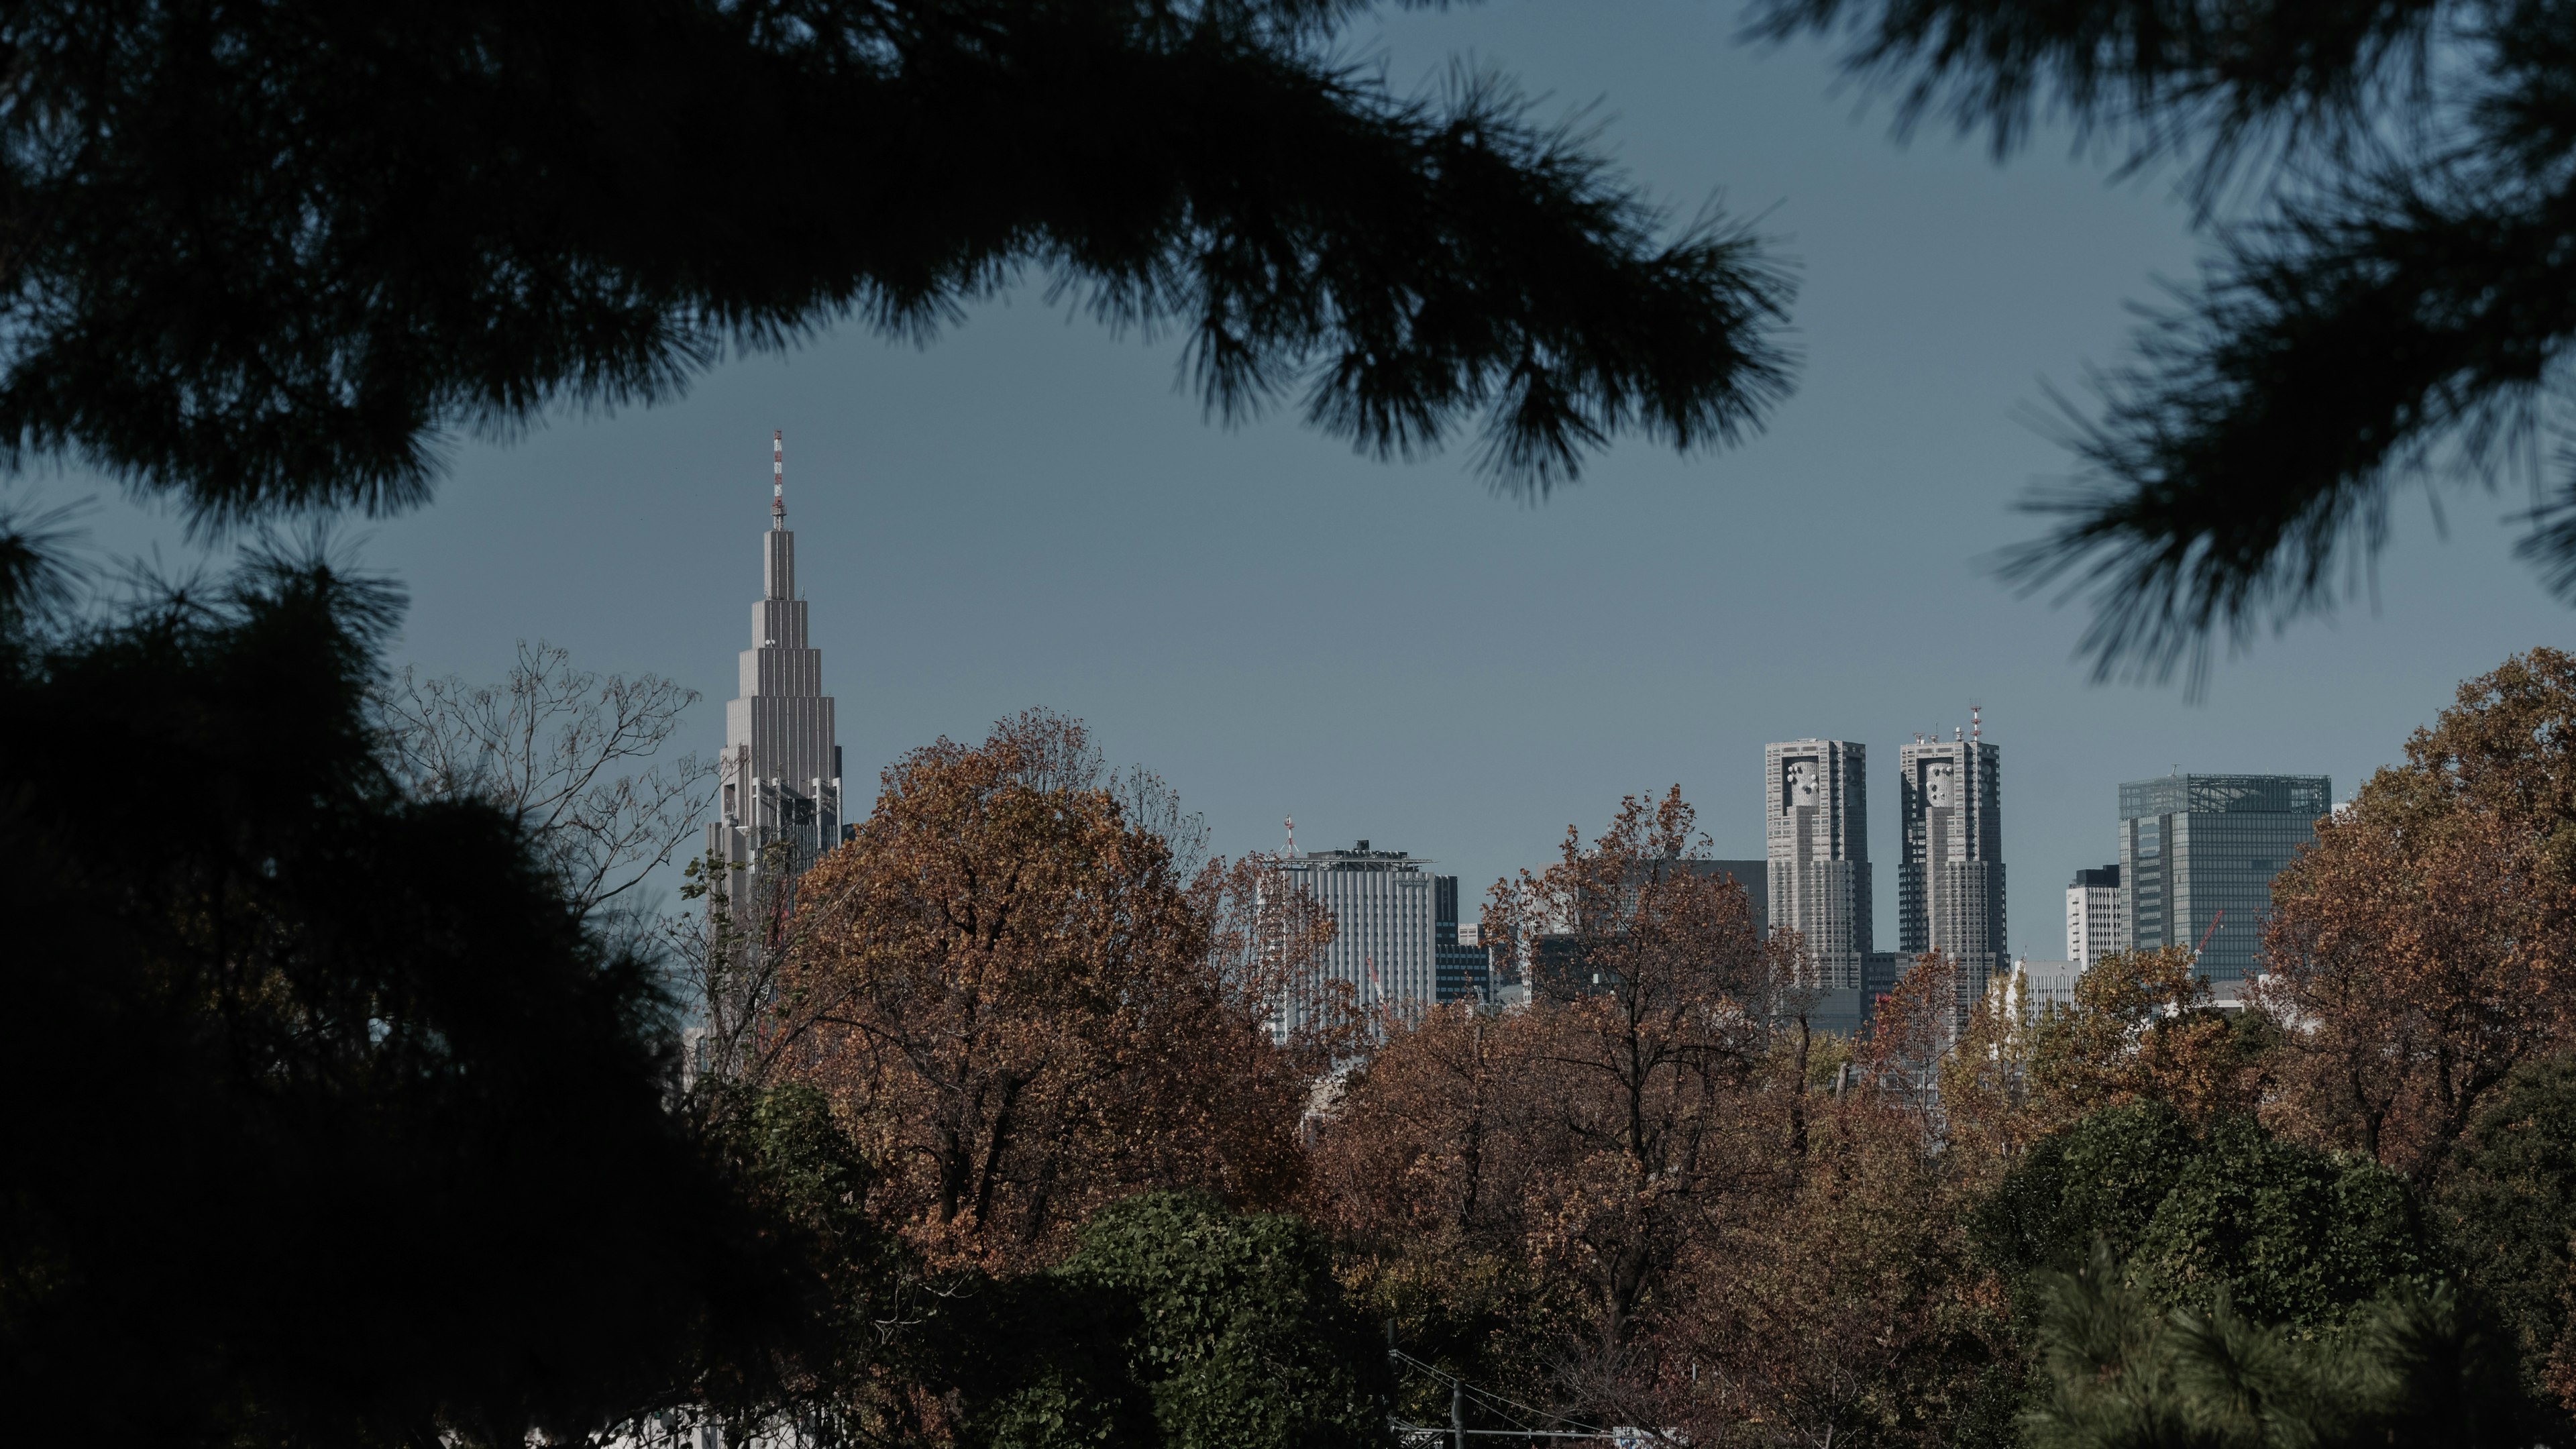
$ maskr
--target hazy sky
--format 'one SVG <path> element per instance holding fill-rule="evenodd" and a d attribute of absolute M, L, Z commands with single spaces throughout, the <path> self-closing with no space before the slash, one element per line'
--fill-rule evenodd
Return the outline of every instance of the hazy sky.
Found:
<path fill-rule="evenodd" d="M 2510 557 L 2512 496 L 2452 495 L 2444 540 L 2420 494 L 2402 503 L 2369 600 L 2221 667 L 2201 705 L 2168 688 L 2091 687 L 2070 655 L 2084 616 L 2009 596 L 1980 561 L 2033 529 L 2009 505 L 2066 460 L 2025 421 L 2043 388 L 2123 357 L 2127 310 L 2196 255 L 2166 178 L 2113 186 L 2107 165 L 2050 144 L 2002 166 L 1943 135 L 1902 148 L 1813 46 L 1763 54 L 1730 43 L 1738 12 L 1722 5 L 1509 0 L 1392 20 L 1348 38 L 1406 89 L 1438 85 L 1453 59 L 1517 75 L 1551 117 L 1584 105 L 1633 173 L 1685 214 L 1713 195 L 1758 214 L 1801 269 L 1799 392 L 1749 446 L 1689 459 L 1626 442 L 1541 507 L 1491 497 L 1455 454 L 1410 465 L 1376 464 L 1281 417 L 1227 432 L 1175 385 L 1173 342 L 1114 336 L 1026 288 L 920 351 L 844 328 L 791 356 L 726 365 L 670 408 L 559 418 L 508 444 L 465 443 L 430 509 L 365 527 L 365 558 L 412 592 L 399 658 L 435 671 L 497 678 L 519 637 L 552 639 L 595 668 L 668 673 L 704 691 L 684 743 L 713 753 L 757 590 L 772 427 L 787 432 L 790 520 L 854 792 L 899 751 L 1040 704 L 1083 718 L 1113 761 L 1150 765 L 1208 817 L 1219 849 L 1275 848 L 1292 812 L 1302 849 L 1370 840 L 1436 858 L 1475 890 L 1547 855 L 1569 823 L 1597 830 L 1624 793 L 1681 784 L 1722 855 L 1759 855 L 1762 744 L 1812 734 L 1868 744 L 1880 942 L 1894 945 L 1894 751 L 1917 730 L 1948 732 L 1977 700 L 2000 752 L 2013 947 L 2038 958 L 2063 955 L 2062 890 L 2073 870 L 2112 858 L 2116 783 L 2169 770 L 2328 772 L 2340 799 L 2448 700 L 2457 680 L 2566 633 L 2569 620 Z M 174 524 L 109 497 L 91 529 L 101 550 L 184 556 Z M 805 182 L 796 157 L 744 158 L 742 204 Z M 90 489 L 77 475 L 39 484 L 49 502 Z"/>

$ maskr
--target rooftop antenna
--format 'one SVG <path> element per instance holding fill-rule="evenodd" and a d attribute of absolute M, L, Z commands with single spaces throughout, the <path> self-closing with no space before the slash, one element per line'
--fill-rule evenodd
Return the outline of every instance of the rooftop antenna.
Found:
<path fill-rule="evenodd" d="M 1287 833 L 1286 854 L 1291 857 L 1295 856 L 1294 839 L 1294 826 L 1293 815 L 1284 818 Z"/>
<path fill-rule="evenodd" d="M 1981 705 L 1971 702 L 1971 709 L 1970 733 L 1969 737 L 1972 742 L 1979 740 L 1981 736 Z"/>
<path fill-rule="evenodd" d="M 773 431 L 773 501 L 771 511 L 774 530 L 783 530 L 785 515 L 783 496 L 783 429 Z"/>

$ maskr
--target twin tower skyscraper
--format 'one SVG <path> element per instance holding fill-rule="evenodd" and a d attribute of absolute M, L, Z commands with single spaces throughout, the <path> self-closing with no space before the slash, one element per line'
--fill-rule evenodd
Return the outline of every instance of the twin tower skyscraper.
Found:
<path fill-rule="evenodd" d="M 1817 1024 L 1851 1030 L 1865 1024 L 1871 1002 L 1893 986 L 1914 957 L 1938 949 L 1960 964 L 1959 1009 L 1980 996 L 2006 959 L 2005 878 L 2002 856 L 1998 750 L 1970 728 L 1948 742 L 1922 736 L 1898 749 L 1901 858 L 1898 869 L 1899 951 L 1879 952 L 1873 939 L 1874 896 L 1868 843 L 1866 746 L 1855 741 L 1808 739 L 1766 745 L 1766 889 L 1770 929 L 1799 931 L 1815 976 Z"/>

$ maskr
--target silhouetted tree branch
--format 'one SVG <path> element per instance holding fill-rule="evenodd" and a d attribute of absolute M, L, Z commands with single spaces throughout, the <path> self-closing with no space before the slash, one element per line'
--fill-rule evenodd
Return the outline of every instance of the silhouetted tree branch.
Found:
<path fill-rule="evenodd" d="M 447 432 L 518 425 L 555 401 L 662 402 L 726 352 L 775 351 L 841 320 L 924 340 L 975 301 L 1035 273 L 1110 325 L 1181 332 L 1190 375 L 1212 412 L 1231 419 L 1300 393 L 1308 421 L 1376 455 L 1415 454 L 1475 425 L 1499 486 L 1545 491 L 1621 430 L 1689 448 L 1735 441 L 1787 390 L 1789 362 L 1775 338 L 1789 283 L 1746 230 L 1712 211 L 1678 232 L 1578 136 L 1533 125 L 1506 84 L 1466 77 L 1437 99 L 1404 100 L 1331 54 L 1336 27 L 1368 6 L 1288 1 L 645 0 L 641 3 L 180 6 L 56 2 L 11 9 L 0 31 L 0 437 L 15 454 L 71 453 L 222 522 L 310 504 L 396 509 L 425 499 Z"/>
<path fill-rule="evenodd" d="M 1765 0 L 1753 25 L 1759 35 L 1844 34 L 1848 69 L 1899 95 L 1900 127 L 1939 115 L 2011 151 L 2050 115 L 2130 146 L 2131 165 L 2183 157 L 2206 221 L 2232 199 L 2255 203 L 2216 233 L 2216 256 L 2143 330 L 2134 362 L 2098 375 L 2099 407 L 2059 404 L 2080 476 L 2031 503 L 2060 522 L 2051 534 L 2006 556 L 2006 575 L 2033 589 L 2060 583 L 2090 596 L 2096 616 L 2084 644 L 2101 674 L 2203 672 L 2211 643 L 2333 605 L 2351 568 L 2384 541 L 2389 500 L 2400 485 L 2456 474 L 2492 483 L 2509 465 L 2528 465 L 2536 489 L 2522 550 L 2561 599 L 2576 600 L 2576 469 L 2563 454 L 2546 486 L 2544 448 L 2569 391 L 2560 358 L 2576 331 L 2576 166 L 2576 19 L 2557 7 L 2495 0 L 2306 4 L 2275 0 Z"/>
<path fill-rule="evenodd" d="M 603 676 L 575 667 L 562 647 L 522 641 L 508 678 L 498 686 L 473 686 L 456 677 L 422 679 L 408 666 L 369 691 L 370 706 L 395 778 L 414 795 L 425 800 L 470 799 L 493 805 L 529 836 L 585 915 L 606 908 L 662 866 L 701 822 L 713 798 L 713 771 L 692 755 L 627 774 L 617 768 L 655 756 L 700 694 L 656 674 Z"/>

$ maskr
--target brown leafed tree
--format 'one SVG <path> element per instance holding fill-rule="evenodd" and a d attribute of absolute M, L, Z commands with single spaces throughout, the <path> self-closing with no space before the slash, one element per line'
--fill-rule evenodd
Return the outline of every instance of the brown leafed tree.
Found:
<path fill-rule="evenodd" d="M 1940 1070 L 1958 1037 L 1957 1001 L 1960 973 L 1953 959 L 1938 951 L 1916 957 L 1891 990 L 1877 999 L 1859 1058 L 1860 1075 L 1867 1088 L 1906 1110 L 1922 1142 L 1937 1145 L 1947 1133 L 1937 1088 Z"/>
<path fill-rule="evenodd" d="M 1746 1176 L 1741 1137 L 1763 1129 L 1747 1106 L 1781 1011 L 1798 986 L 1793 940 L 1758 938 L 1740 885 L 1690 868 L 1710 851 L 1677 787 L 1658 800 L 1627 797 L 1608 828 L 1587 846 L 1569 829 L 1554 866 L 1496 886 L 1485 914 L 1485 930 L 1531 959 L 1535 1005 L 1526 1033 L 1525 1077 L 1546 1093 L 1545 1148 L 1526 1185 L 1533 1245 L 1583 1282 L 1590 1302 L 1594 1374 L 1618 1372 L 1644 1326 L 1643 1315 L 1693 1226 L 1715 1216 Z"/>
<path fill-rule="evenodd" d="M 1661 1320 L 1669 1423 L 1684 1428 L 1692 1444 L 1822 1449 L 1841 1444 L 1945 1445 L 1997 1356 L 2004 1325 L 2001 1287 L 1974 1260 L 1962 1228 L 1964 1202 L 1976 1185 L 1957 1172 L 1957 1152 L 1931 1148 L 1907 1094 L 1864 1083 L 1820 1100 L 1791 1181 L 1719 1234 L 1695 1244 L 1681 1279 L 1690 1290 Z"/>
<path fill-rule="evenodd" d="M 2108 954 L 2077 978 L 2072 1005 L 2032 1014 L 2029 1105 L 2039 1131 L 2055 1130 L 2100 1107 L 2144 1099 L 2166 1101 L 2196 1124 L 2255 1109 L 2268 1089 L 2270 1034 L 2259 1019 L 2232 1018 L 2213 1007 L 2209 983 L 2198 974 L 2194 952 L 2178 946 Z"/>
<path fill-rule="evenodd" d="M 2284 1026 L 2282 1125 L 2325 1144 L 2357 1150 L 2422 1180 L 2438 1173 L 2461 1132 L 2516 1065 L 2565 1047 L 2570 1032 L 2567 973 L 2576 939 L 2576 892 L 2551 854 L 2551 840 L 2520 820 L 2471 806 L 2428 815 L 2384 808 L 2376 779 L 2342 820 L 2321 824 L 2318 845 L 2275 883 L 2276 911 L 2265 932 L 2269 971 L 2257 998 Z M 2394 793 L 2412 795 L 2415 782 L 2398 780 Z"/>
<path fill-rule="evenodd" d="M 1991 1172 L 2007 1164 L 2047 1129 L 2034 1109 L 2032 1074 L 2039 1024 L 2027 998 L 2026 984 L 2016 975 L 1997 976 L 1971 1005 L 1955 1044 L 1938 1065 L 1939 1100 L 1948 1151 L 1977 1172 Z"/>
<path fill-rule="evenodd" d="M 1532 1174 L 1553 1141 L 1545 1082 L 1531 1068 L 1535 1013 L 1500 1014 L 1453 1002 L 1387 1027 L 1364 1062 L 1346 1074 L 1335 1110 L 1313 1135 L 1313 1210 L 1349 1248 L 1345 1277 L 1373 1315 L 1400 1322 L 1408 1351 L 1484 1381 L 1508 1383 L 1537 1398 L 1554 1394 L 1553 1371 L 1565 1340 L 1582 1332 L 1584 1293 L 1548 1254 L 1534 1250 Z M 1449 1406 L 1434 1385 L 1431 1399 L 1412 1406 L 1420 1416 L 1445 1419 Z"/>
<path fill-rule="evenodd" d="M 2460 686 L 2454 706 L 2408 740 L 2405 763 L 2376 773 L 2337 818 L 2320 823 L 2317 843 L 2274 882 L 2275 912 L 2265 932 L 2268 975 L 2257 994 L 2284 1032 L 2279 1123 L 2315 1140 L 2364 1151 L 2419 1178 L 2439 1173 L 2457 1137 L 2515 1064 L 2568 1046 L 2571 1015 L 2567 977 L 2576 943 L 2576 655 L 2538 648 Z"/>
<path fill-rule="evenodd" d="M 937 742 L 890 766 L 870 819 L 799 882 L 797 934 L 783 983 L 778 1060 L 784 1074 L 825 1087 L 861 1144 L 886 1172 L 879 1206 L 937 1260 L 1008 1269 L 1049 1261 L 1064 1250 L 1066 1229 L 1106 1201 L 1147 1186 L 1203 1186 L 1239 1201 L 1266 1197 L 1294 1176 L 1293 1095 L 1262 1091 L 1259 1024 L 1218 976 L 1206 900 L 1177 875 L 1166 839 L 1129 819 L 1079 724 L 1039 711 L 1002 722 L 981 746 Z"/>

